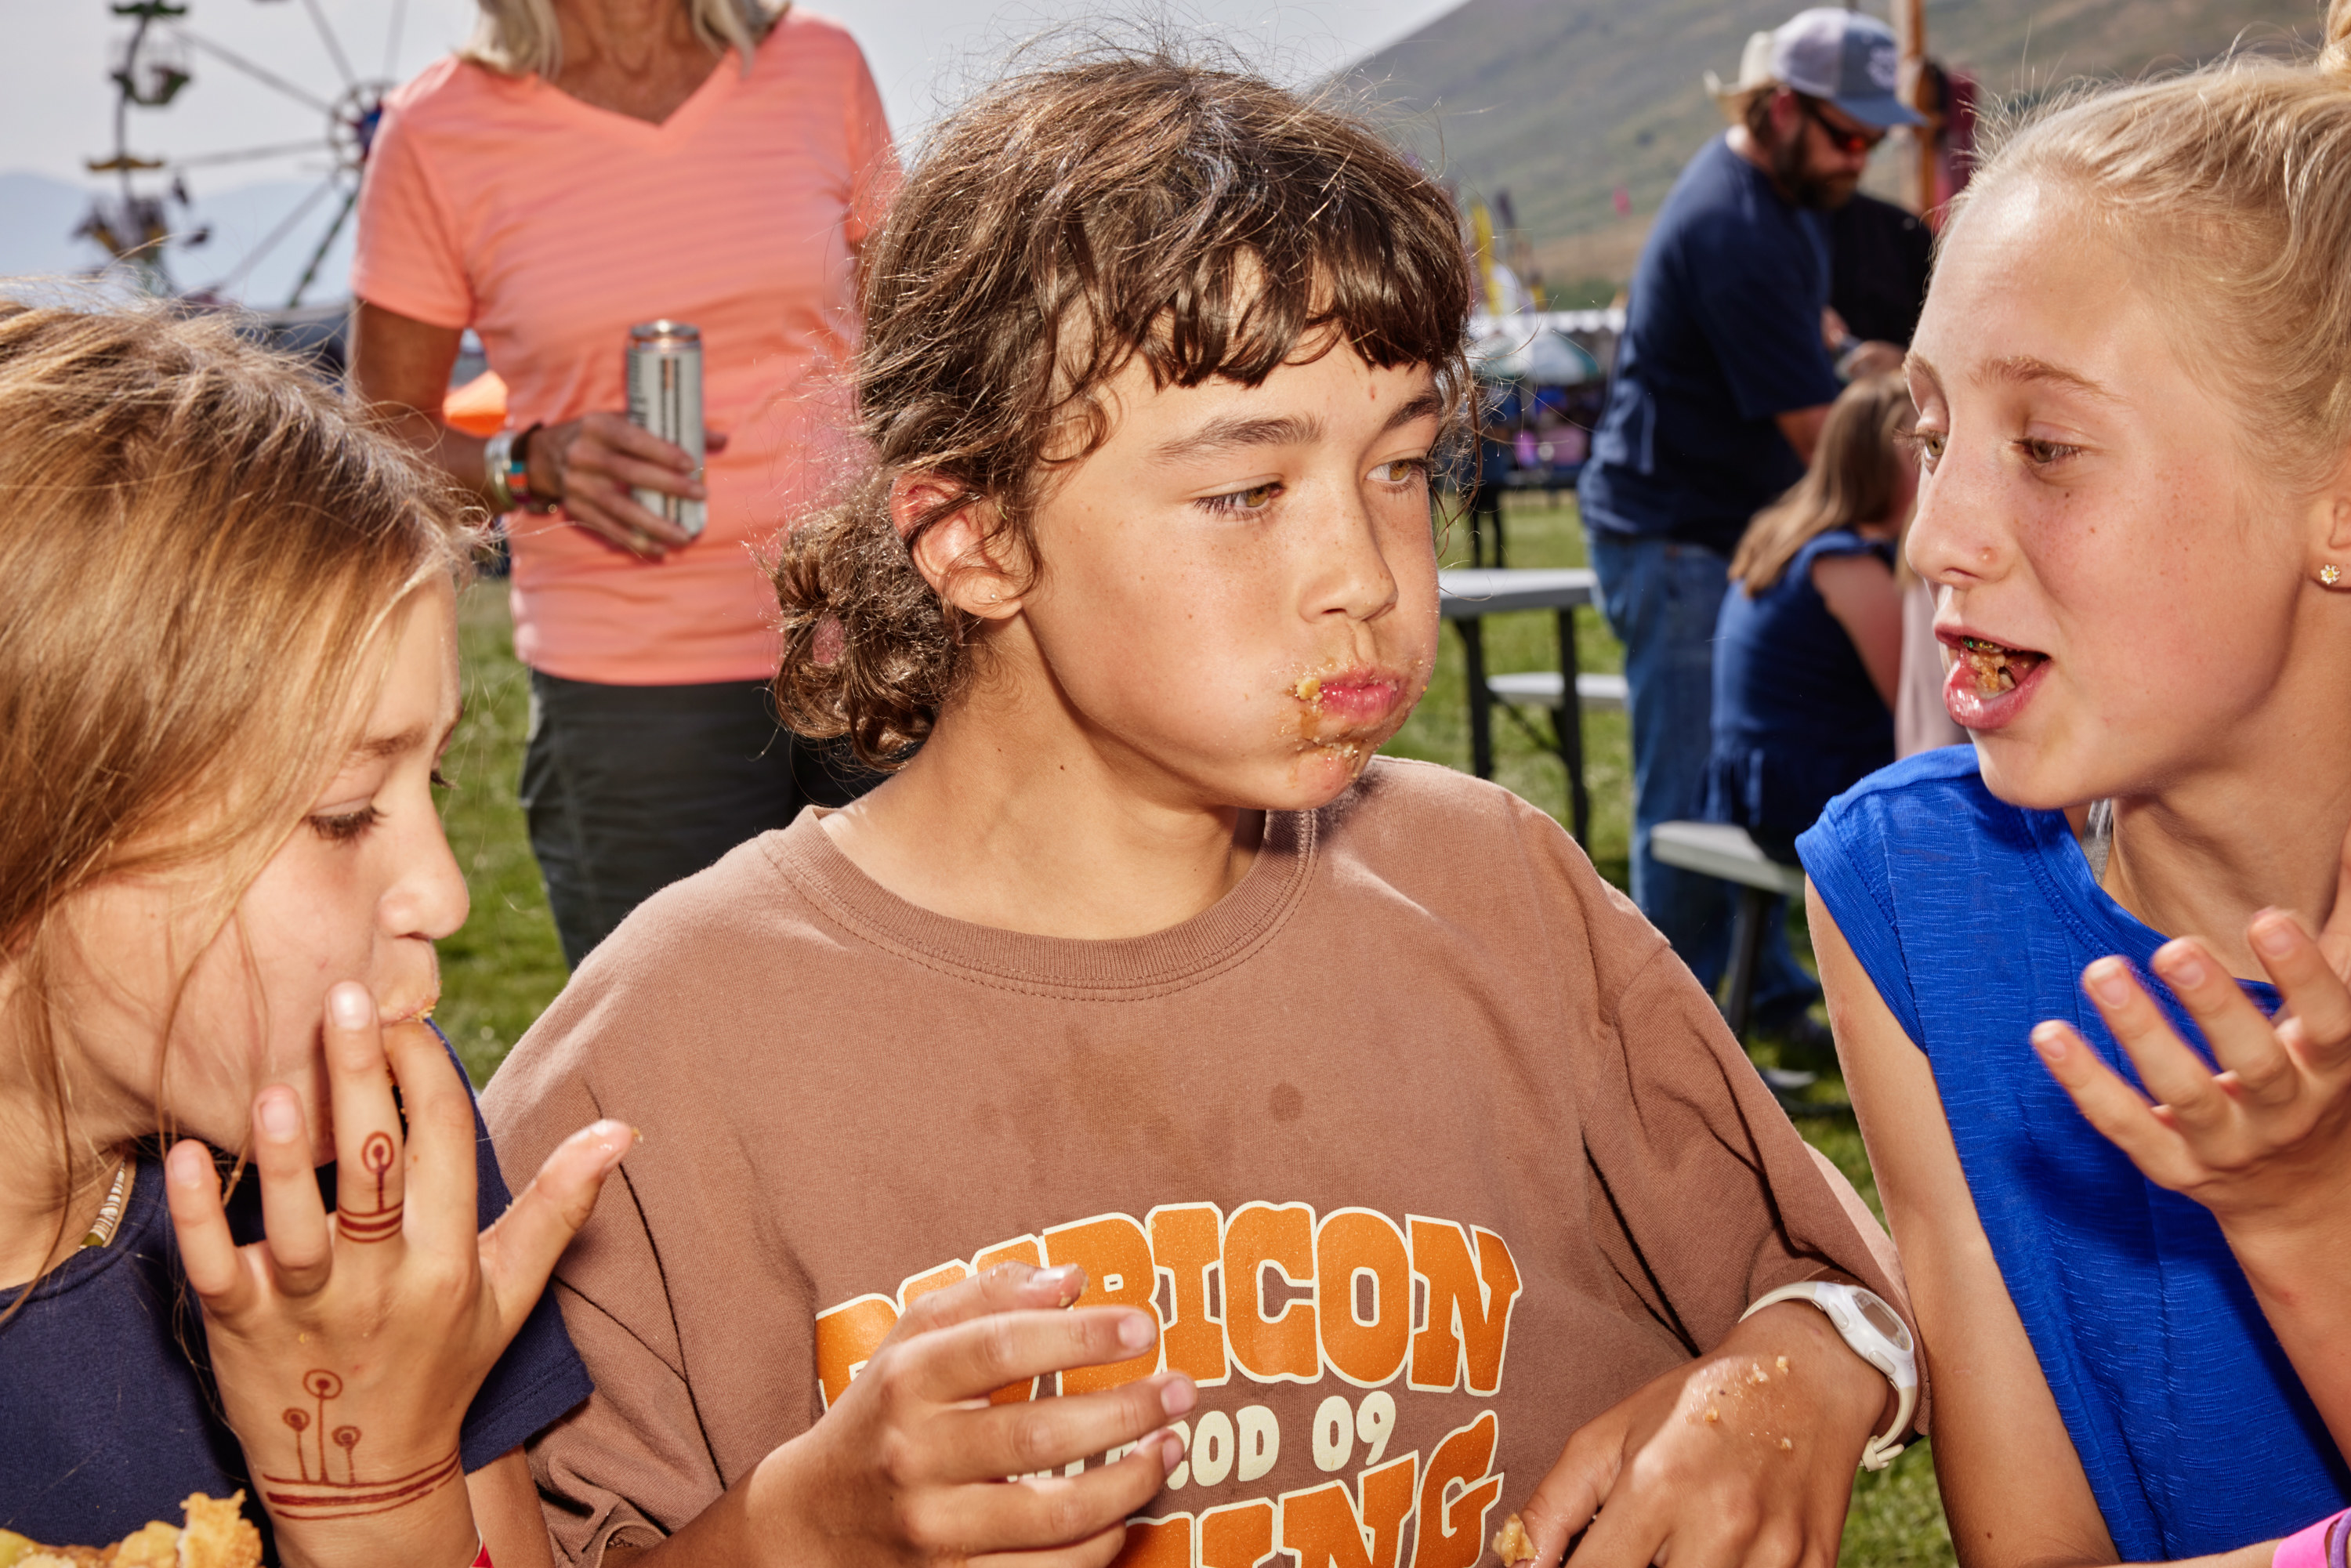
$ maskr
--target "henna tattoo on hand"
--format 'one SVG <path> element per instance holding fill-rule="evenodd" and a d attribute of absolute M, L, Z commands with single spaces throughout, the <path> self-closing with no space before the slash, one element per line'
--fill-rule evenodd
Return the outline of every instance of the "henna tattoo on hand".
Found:
<path fill-rule="evenodd" d="M 394 1478 L 361 1478 L 355 1456 L 364 1432 L 356 1425 L 328 1426 L 326 1407 L 344 1391 L 341 1378 L 330 1370 L 314 1369 L 305 1375 L 302 1387 L 315 1401 L 313 1408 L 287 1407 L 281 1417 L 295 1437 L 298 1476 L 262 1475 L 262 1497 L 273 1514 L 287 1520 L 327 1520 L 359 1517 L 385 1512 L 421 1500 L 462 1474 L 461 1457 L 454 1448 L 446 1458 Z M 332 1475 L 327 1446 L 330 1442 L 342 1451 L 341 1478 Z"/>
<path fill-rule="evenodd" d="M 336 1214 L 338 1228 L 347 1239 L 363 1244 L 387 1240 L 400 1233 L 403 1204 L 397 1200 L 387 1203 L 385 1195 L 386 1178 L 396 1156 L 392 1138 L 380 1131 L 371 1134 L 362 1145 L 361 1161 L 363 1167 L 375 1177 L 375 1207 L 372 1212 L 356 1213 L 339 1206 Z"/>

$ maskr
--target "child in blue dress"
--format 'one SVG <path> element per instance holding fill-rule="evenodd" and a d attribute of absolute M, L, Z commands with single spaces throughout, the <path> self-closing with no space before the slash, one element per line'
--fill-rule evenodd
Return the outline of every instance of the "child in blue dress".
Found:
<path fill-rule="evenodd" d="M 1794 841 L 1834 796 L 1894 759 L 1892 708 L 1900 670 L 1900 596 L 1891 561 L 1916 494 L 1916 465 L 1906 447 L 1912 411 L 1907 387 L 1898 376 L 1856 382 L 1831 405 L 1812 467 L 1782 499 L 1758 514 L 1740 541 L 1729 572 L 1739 591 L 1726 594 L 1718 618 L 1708 818 L 1741 824 L 1772 858 L 1794 864 Z"/>
<path fill-rule="evenodd" d="M 2342 1448 L 2351 1413 L 2351 0 L 2335 0 L 2317 68 L 2254 60 L 2079 99 L 2021 132 L 1982 167 L 1949 227 L 1908 368 L 1924 466 L 1907 556 L 1940 598 L 1936 629 L 1952 661 L 1945 703 L 1975 743 L 1912 758 L 1840 797 L 1800 843 L 1832 1019 L 1937 1376 L 1936 1458 L 1956 1544 L 1971 1566 L 2224 1557 L 2265 1565 L 2278 1541 L 2351 1501 Z"/>
<path fill-rule="evenodd" d="M 459 712 L 454 595 L 471 537 L 452 503 L 393 444 L 360 425 L 336 394 L 214 319 L 0 303 L 0 1563 L 38 1545 L 102 1549 L 203 1495 L 242 1503 L 244 1561 L 323 1564 L 546 1564 L 549 1547 L 520 1444 L 588 1396 L 590 1384 L 542 1286 L 632 1134 L 604 1121 L 562 1143 L 514 1206 L 447 1045 L 423 1021 L 438 992 L 433 942 L 462 924 L 468 901 L 432 794 Z"/>

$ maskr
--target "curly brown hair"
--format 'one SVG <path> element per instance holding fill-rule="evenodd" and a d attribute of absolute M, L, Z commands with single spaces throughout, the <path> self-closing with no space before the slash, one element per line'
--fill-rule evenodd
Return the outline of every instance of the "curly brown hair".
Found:
<path fill-rule="evenodd" d="M 868 249 L 862 295 L 866 333 L 856 367 L 860 427 L 873 461 L 860 485 L 790 534 L 773 570 L 784 643 L 775 694 L 780 713 L 802 736 L 849 737 L 860 759 L 886 768 L 918 744 L 974 669 L 978 622 L 942 601 L 915 567 L 910 549 L 924 531 L 978 499 L 987 502 L 991 541 L 1035 570 L 1029 520 L 1054 477 L 1097 449 L 1111 433 L 1100 391 L 1140 355 L 1157 386 L 1195 386 L 1217 377 L 1254 387 L 1292 358 L 1345 344 L 1374 366 L 1429 365 L 1456 432 L 1467 415 L 1466 329 L 1474 291 L 1454 204 L 1434 180 L 1334 100 L 1305 99 L 1237 69 L 1202 67 L 1157 50 L 1105 54 L 1010 77 L 967 104 L 935 131 Z M 912 473 L 945 483 L 903 538 L 889 509 L 892 480 Z"/>

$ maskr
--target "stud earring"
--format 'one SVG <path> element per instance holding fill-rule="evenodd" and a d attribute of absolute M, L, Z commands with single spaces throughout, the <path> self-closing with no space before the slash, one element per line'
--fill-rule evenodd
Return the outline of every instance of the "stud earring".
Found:
<path fill-rule="evenodd" d="M 2341 568 L 2334 562 L 2328 562 L 2322 566 L 2317 574 L 2318 580 L 2323 586 L 2331 589 L 2335 587 L 2342 580 L 2344 575 Z"/>

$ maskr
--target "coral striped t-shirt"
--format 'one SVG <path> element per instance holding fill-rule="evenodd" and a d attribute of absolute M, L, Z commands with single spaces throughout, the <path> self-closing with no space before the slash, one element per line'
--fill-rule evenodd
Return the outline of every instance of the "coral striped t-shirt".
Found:
<path fill-rule="evenodd" d="M 799 509 L 825 490 L 848 449 L 849 362 L 858 335 L 852 260 L 894 183 L 897 167 L 880 99 L 858 46 L 841 25 L 793 7 L 760 44 L 747 74 L 731 50 L 692 97 L 659 126 L 591 106 L 534 77 L 509 78 L 452 57 L 437 62 L 389 99 L 360 199 L 353 293 L 378 307 L 434 326 L 475 329 L 507 388 L 509 428 L 624 409 L 623 355 L 631 325 L 664 317 L 698 325 L 705 347 L 705 423 L 728 440 L 706 463 L 709 527 L 699 539 L 659 562 L 641 561 L 556 516 L 510 517 L 517 653 L 533 668 L 565 678 L 632 686 L 766 679 L 775 669 L 774 602 L 755 556 Z"/>

